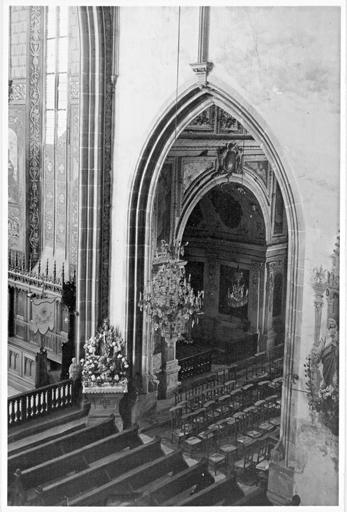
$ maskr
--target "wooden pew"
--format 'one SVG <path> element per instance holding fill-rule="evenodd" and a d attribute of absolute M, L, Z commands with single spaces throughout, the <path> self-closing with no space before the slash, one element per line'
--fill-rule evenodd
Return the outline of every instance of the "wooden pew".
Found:
<path fill-rule="evenodd" d="M 135 505 L 146 506 L 160 505 L 165 507 L 165 503 L 185 490 L 191 488 L 200 482 L 202 473 L 208 473 L 208 464 L 206 460 L 204 460 L 182 471 L 174 476 L 169 477 L 156 485 L 154 489 L 149 490 L 147 486 L 136 489 L 143 493 L 143 497 L 135 501 Z"/>
<path fill-rule="evenodd" d="M 242 498 L 244 494 L 233 477 L 216 482 L 197 493 L 184 498 L 176 502 L 174 506 L 224 506 L 231 505 L 236 501 Z"/>
<path fill-rule="evenodd" d="M 163 455 L 160 444 L 160 439 L 158 438 L 149 443 L 140 446 L 131 450 L 116 454 L 104 461 L 92 467 L 83 470 L 76 474 L 64 478 L 55 483 L 43 486 L 41 496 L 42 502 L 46 505 L 56 505 L 67 504 L 68 501 L 89 490 L 97 488 L 129 471 Z"/>
<path fill-rule="evenodd" d="M 106 503 L 109 499 L 116 501 L 117 499 L 122 500 L 122 496 L 126 495 L 135 497 L 138 493 L 137 489 L 154 481 L 170 473 L 175 474 L 187 468 L 187 464 L 183 459 L 181 450 L 177 450 L 167 455 L 165 455 L 125 473 L 114 480 L 107 483 L 96 489 L 89 490 L 76 498 L 69 501 L 69 506 L 101 506 Z"/>
<path fill-rule="evenodd" d="M 94 442 L 88 444 L 83 447 L 33 467 L 27 469 L 22 472 L 22 482 L 25 489 L 37 486 L 71 473 L 81 471 L 87 468 L 93 462 L 104 457 L 121 451 L 126 448 L 134 448 L 142 444 L 141 440 L 138 435 L 138 427 L 136 426 L 119 433 L 117 433 Z"/>
<path fill-rule="evenodd" d="M 30 448 L 8 458 L 8 468 L 9 482 L 12 478 L 12 475 L 18 467 L 22 472 L 25 469 L 35 466 L 53 458 L 57 457 L 63 454 L 68 453 L 82 447 L 87 444 L 115 433 L 119 432 L 114 423 L 113 417 L 106 421 L 96 425 L 87 427 L 69 434 L 65 435 L 58 439 L 54 439 L 43 443 L 36 447 Z"/>
<path fill-rule="evenodd" d="M 9 445 L 8 453 L 8 457 L 13 457 L 11 456 L 17 455 L 27 450 L 37 447 L 41 445 L 43 441 L 42 438 L 37 440 L 30 443 L 26 443 L 25 445 L 15 448 L 11 448 Z M 45 437 L 45 442 L 56 440 L 56 441 L 64 436 L 65 436 L 74 432 L 80 431 L 85 427 L 85 423 L 81 423 L 70 428 L 62 432 L 57 433 L 53 434 L 48 437 Z"/>

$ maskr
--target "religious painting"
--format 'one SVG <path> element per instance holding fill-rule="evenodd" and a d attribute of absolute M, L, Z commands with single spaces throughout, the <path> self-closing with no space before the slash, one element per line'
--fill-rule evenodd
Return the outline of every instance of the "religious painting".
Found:
<path fill-rule="evenodd" d="M 25 217 L 25 202 L 24 198 L 25 176 L 25 140 L 24 117 L 25 112 L 22 105 L 11 105 L 9 112 L 8 147 L 8 242 L 9 248 L 19 251 L 24 251 Z"/>
<path fill-rule="evenodd" d="M 219 313 L 226 314 L 237 317 L 241 319 L 247 319 L 248 313 L 248 300 L 249 278 L 249 271 L 245 269 L 237 268 L 233 266 L 223 265 L 220 266 L 219 307 Z M 231 301 L 232 297 L 236 297 L 234 301 Z"/>

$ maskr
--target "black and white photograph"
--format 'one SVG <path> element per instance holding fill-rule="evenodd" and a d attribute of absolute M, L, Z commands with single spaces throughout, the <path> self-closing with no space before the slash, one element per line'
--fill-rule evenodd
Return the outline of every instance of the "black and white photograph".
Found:
<path fill-rule="evenodd" d="M 2 100 L 2 162 L 8 164 L 8 176 L 2 173 L 1 291 L 2 365 L 2 504 L 5 510 L 21 507 L 161 507 L 229 507 L 233 509 L 300 506 L 345 511 L 345 389 L 346 351 L 345 347 L 346 43 L 346 6 L 342 0 L 319 2 L 233 2 L 140 4 L 66 1 L 38 3 L 11 0 L 2 6 Z"/>

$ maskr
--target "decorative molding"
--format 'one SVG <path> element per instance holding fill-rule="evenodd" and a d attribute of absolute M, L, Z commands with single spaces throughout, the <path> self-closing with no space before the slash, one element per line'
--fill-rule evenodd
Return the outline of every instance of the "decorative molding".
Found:
<path fill-rule="evenodd" d="M 32 263 L 34 263 L 39 259 L 40 243 L 40 171 L 41 149 L 41 69 L 40 65 L 41 53 L 41 7 L 37 6 L 32 6 L 30 14 L 30 40 L 29 44 L 30 54 L 30 71 L 29 132 L 29 191 L 28 206 L 29 214 L 28 218 L 29 226 L 29 252 Z"/>
<path fill-rule="evenodd" d="M 70 98 L 69 99 L 71 103 L 77 103 L 79 102 L 80 94 L 80 81 L 78 76 L 74 76 L 70 78 L 69 86 L 69 90 L 70 94 L 69 93 Z"/>
<path fill-rule="evenodd" d="M 224 133 L 229 133 L 246 134 L 247 132 L 243 127 L 241 123 L 235 118 L 224 110 L 218 107 L 218 131 Z"/>
<path fill-rule="evenodd" d="M 198 79 L 199 83 L 203 86 L 207 86 L 208 82 L 207 79 L 210 72 L 213 68 L 213 63 L 211 62 L 200 62 L 202 63 L 197 62 L 199 63 L 189 64 L 192 68 Z"/>
<path fill-rule="evenodd" d="M 192 69 L 197 76 L 199 83 L 203 86 L 207 86 L 207 79 L 209 72 L 213 69 L 213 64 L 208 61 L 209 32 L 209 18 L 210 10 L 209 6 L 199 7 L 199 22 L 198 55 L 198 59 L 197 63 L 191 64 Z"/>
<path fill-rule="evenodd" d="M 19 82 L 12 80 L 11 82 L 11 86 L 9 96 L 9 104 L 14 103 L 21 104 L 25 103 L 26 99 L 27 90 L 26 86 L 26 82 Z"/>
<path fill-rule="evenodd" d="M 214 131 L 214 127 L 216 114 L 216 110 L 215 106 L 212 106 L 202 112 L 196 117 L 192 121 L 187 128 L 187 130 L 202 131 L 200 130 L 209 131 Z"/>
<path fill-rule="evenodd" d="M 268 191 L 269 188 L 269 171 L 268 167 L 269 167 L 267 160 L 251 161 L 245 159 L 244 164 L 246 168 L 253 172 L 261 179 L 265 186 Z"/>
<path fill-rule="evenodd" d="M 108 316 L 109 302 L 109 283 L 110 261 L 111 214 L 111 210 L 112 168 L 112 133 L 113 111 L 113 97 L 114 93 L 113 70 L 112 64 L 113 60 L 114 44 L 105 44 L 105 74 L 104 81 L 105 85 L 104 122 L 104 132 L 103 136 L 104 140 L 103 164 L 102 215 L 101 245 L 100 308 L 100 318 L 105 318 Z M 105 30 L 104 35 L 105 41 L 112 41 L 114 36 L 112 31 L 113 27 L 113 17 L 116 16 L 116 10 L 109 8 L 104 8 L 104 14 Z"/>

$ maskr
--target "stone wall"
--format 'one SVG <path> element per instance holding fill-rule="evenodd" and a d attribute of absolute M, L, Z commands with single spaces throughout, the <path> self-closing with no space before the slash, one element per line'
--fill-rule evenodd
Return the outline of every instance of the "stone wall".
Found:
<path fill-rule="evenodd" d="M 298 292 L 300 297 L 298 311 L 303 320 L 296 333 L 293 371 L 300 377 L 292 388 L 305 389 L 303 365 L 313 343 L 314 327 L 314 310 L 311 280 L 313 268 L 321 265 L 329 267 L 332 248 L 339 226 L 339 26 L 339 7 L 212 7 L 211 11 L 209 59 L 215 65 L 208 79 L 232 97 L 237 97 L 268 133 L 285 167 L 301 222 L 300 229 L 304 240 L 299 271 Z M 179 64 L 177 57 L 178 7 L 120 8 L 120 47 L 119 78 L 117 83 L 112 225 L 111 305 L 110 312 L 112 322 L 125 326 L 127 260 L 127 220 L 131 188 L 140 154 L 156 122 L 176 95 L 177 64 L 179 93 L 197 81 L 189 64 L 197 61 L 198 21 L 198 7 L 181 8 L 181 31 Z M 302 505 L 337 504 L 336 443 L 311 421 L 305 393 L 292 389 L 292 404 L 291 417 L 296 419 L 291 428 L 290 458 L 295 469 L 294 490 L 302 495 Z M 306 440 L 317 437 L 317 429 L 320 433 L 318 442 L 312 447 Z"/>

